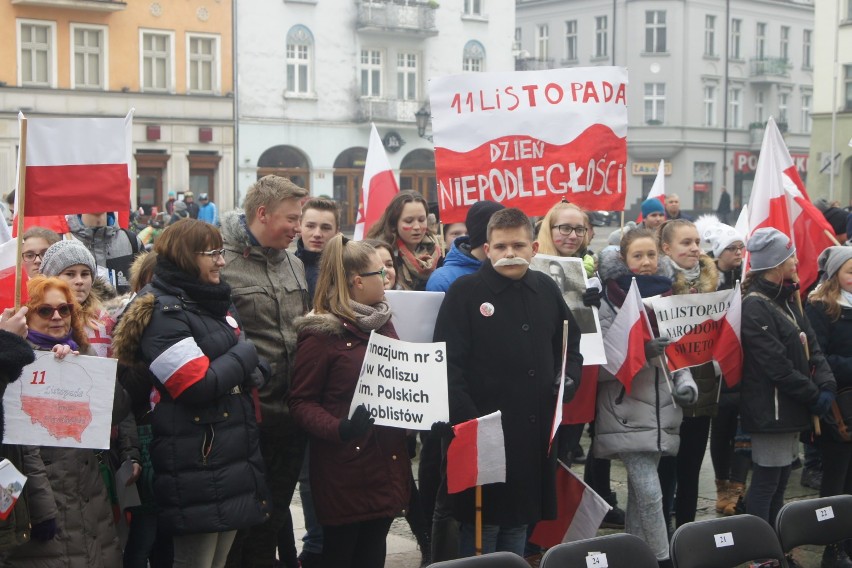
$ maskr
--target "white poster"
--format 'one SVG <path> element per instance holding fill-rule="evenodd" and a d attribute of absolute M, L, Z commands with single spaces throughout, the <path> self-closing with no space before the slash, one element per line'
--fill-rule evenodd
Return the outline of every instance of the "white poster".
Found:
<path fill-rule="evenodd" d="M 400 340 L 418 343 L 428 343 L 432 342 L 437 315 L 444 298 L 444 292 L 388 290 L 384 294 L 392 312 L 392 322 Z"/>
<path fill-rule="evenodd" d="M 5 427 L 4 444 L 12 444 L 103 449 L 108 450 L 116 375 L 117 360 L 113 359 L 81 355 L 69 355 L 58 361 L 52 352 L 37 352 L 35 361 L 23 369 L 20 379 L 7 387 L 3 400 Z"/>
<path fill-rule="evenodd" d="M 582 297 L 588 286 L 585 269 L 583 265 L 582 259 L 574 257 L 560 257 L 541 254 L 537 254 L 531 261 L 531 269 L 543 272 L 551 277 L 562 291 L 565 301 L 572 313 L 581 333 L 580 351 L 584 358 L 584 365 L 592 365 L 605 364 L 606 360 L 598 313 L 598 309 L 594 307 L 588 307 L 583 304 Z M 569 334 L 576 333 L 576 329 L 569 329 Z"/>
<path fill-rule="evenodd" d="M 350 418 L 356 407 L 363 403 L 378 425 L 418 430 L 428 430 L 435 421 L 449 422 L 446 352 L 445 342 L 429 343 L 411 343 L 386 337 L 373 331 L 369 343 L 349 413 Z"/>

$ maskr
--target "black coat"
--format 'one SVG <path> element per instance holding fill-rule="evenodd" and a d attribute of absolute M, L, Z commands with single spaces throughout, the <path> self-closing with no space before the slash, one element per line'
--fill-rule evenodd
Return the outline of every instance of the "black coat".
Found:
<path fill-rule="evenodd" d="M 741 417 L 743 428 L 747 433 L 784 433 L 805 431 L 811 427 L 809 407 L 817 401 L 821 389 L 834 392 L 836 388 L 834 377 L 807 318 L 800 314 L 792 301 L 792 292 L 786 289 L 779 291 L 778 286 L 758 277 L 752 284 L 742 303 L 742 317 L 741 336 L 744 354 L 743 375 L 741 386 Z M 800 337 L 799 327 L 806 335 L 810 354 L 808 361 Z M 757 290 L 774 301 L 750 293 Z M 785 313 L 796 319 L 799 328 L 787 317 Z"/>
<path fill-rule="evenodd" d="M 805 309 L 814 332 L 834 375 L 838 389 L 848 388 L 852 387 L 852 307 L 842 305 L 839 318 L 833 322 L 826 312 L 824 304 L 820 303 L 809 303 Z M 822 422 L 833 434 L 837 435 L 834 419 Z"/>
<path fill-rule="evenodd" d="M 531 270 L 518 282 L 499 275 L 488 261 L 477 272 L 460 278 L 450 286 L 437 317 L 434 341 L 446 341 L 449 391 L 450 418 L 454 425 L 501 410 L 506 449 L 506 484 L 491 484 L 483 487 L 484 523 L 506 525 L 529 524 L 556 517 L 555 481 L 556 451 L 548 455 L 548 443 L 556 402 L 554 382 L 561 365 L 563 320 L 569 320 L 568 364 L 565 372 L 579 385 L 582 361 L 579 351 L 580 336 L 577 325 L 553 280 L 543 273 Z M 472 522 L 474 515 L 473 489 L 453 496 L 455 517 L 462 522 Z M 485 303 L 493 305 L 493 315 L 485 316 L 481 310 Z"/>

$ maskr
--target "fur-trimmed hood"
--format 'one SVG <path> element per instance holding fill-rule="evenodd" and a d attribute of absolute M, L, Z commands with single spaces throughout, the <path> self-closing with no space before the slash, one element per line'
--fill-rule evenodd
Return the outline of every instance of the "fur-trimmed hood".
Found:
<path fill-rule="evenodd" d="M 220 229 L 224 242 L 234 247 L 249 248 L 252 246 L 245 228 L 241 225 L 240 217 L 244 214 L 242 210 L 234 210 L 226 213 L 221 217 L 221 225 Z"/>
<path fill-rule="evenodd" d="M 685 277 L 683 272 L 675 269 L 673 266 L 673 262 L 669 257 L 665 256 L 661 259 L 661 264 L 667 265 L 672 275 L 673 284 L 672 289 L 673 295 L 693 293 L 707 293 L 716 291 L 719 284 L 719 276 L 714 260 L 705 254 L 701 254 L 699 258 L 700 272 L 698 280 L 694 286 L 690 286 Z"/>
<path fill-rule="evenodd" d="M 136 362 L 142 337 L 151 320 L 156 302 L 155 294 L 147 293 L 141 296 L 137 296 L 127 307 L 113 332 L 113 355 L 123 364 L 131 365 Z"/>
<path fill-rule="evenodd" d="M 336 336 L 343 336 L 345 329 L 340 318 L 330 313 L 317 314 L 313 310 L 306 315 L 298 318 L 294 322 L 294 326 L 297 333 L 307 332 L 321 335 Z"/>
<path fill-rule="evenodd" d="M 618 249 L 606 248 L 598 254 L 598 274 L 603 282 L 616 279 L 622 276 L 631 274 Z M 661 257 L 656 274 L 658 276 L 665 276 L 669 278 L 674 278 L 673 269 L 667 263 L 663 262 Z"/>

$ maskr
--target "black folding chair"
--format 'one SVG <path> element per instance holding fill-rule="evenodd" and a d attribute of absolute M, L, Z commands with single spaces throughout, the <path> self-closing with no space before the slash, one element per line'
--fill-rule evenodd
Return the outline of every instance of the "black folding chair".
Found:
<path fill-rule="evenodd" d="M 584 566 L 607 566 L 611 568 L 658 568 L 658 562 L 654 554 L 645 542 L 636 536 L 624 533 L 619 533 L 568 543 L 560 544 L 548 550 L 544 555 L 539 568 L 572 568 Z"/>
<path fill-rule="evenodd" d="M 776 519 L 776 532 L 782 548 L 785 553 L 800 545 L 832 545 L 852 537 L 852 495 L 839 495 L 827 497 L 800 500 L 787 503 L 781 508 Z"/>
<path fill-rule="evenodd" d="M 496 552 L 494 553 L 434 563 L 429 566 L 432 568 L 529 568 L 529 564 L 521 557 L 508 552 Z"/>
<path fill-rule="evenodd" d="M 679 527 L 672 536 L 670 551 L 673 568 L 733 568 L 751 560 L 777 560 L 781 568 L 787 568 L 787 562 L 775 532 L 769 524 L 761 518 L 751 515 L 740 515 L 688 523 Z"/>

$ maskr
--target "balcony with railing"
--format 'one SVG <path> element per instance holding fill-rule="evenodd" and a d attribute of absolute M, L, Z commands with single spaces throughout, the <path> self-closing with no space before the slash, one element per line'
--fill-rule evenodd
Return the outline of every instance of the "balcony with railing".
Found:
<path fill-rule="evenodd" d="M 766 83 L 772 83 L 777 82 L 781 79 L 789 78 L 789 72 L 791 68 L 789 61 L 785 58 L 752 58 L 749 62 L 749 74 L 751 82 Z"/>
<path fill-rule="evenodd" d="M 66 9 L 99 12 L 114 12 L 124 10 L 128 7 L 126 2 L 110 0 L 11 0 L 12 5 L 28 6 L 45 7 L 57 9 Z"/>
<path fill-rule="evenodd" d="M 422 36 L 433 36 L 438 34 L 435 18 L 435 11 L 439 5 L 435 2 L 424 2 L 412 0 L 367 0 L 358 5 L 357 27 L 359 31 L 385 33 L 398 33 L 402 32 Z"/>
<path fill-rule="evenodd" d="M 409 100 L 391 99 L 367 97 L 361 97 L 359 100 L 359 118 L 364 121 L 385 121 L 414 123 L 416 119 L 415 114 L 419 107 L 418 101 Z"/>

